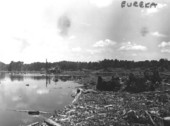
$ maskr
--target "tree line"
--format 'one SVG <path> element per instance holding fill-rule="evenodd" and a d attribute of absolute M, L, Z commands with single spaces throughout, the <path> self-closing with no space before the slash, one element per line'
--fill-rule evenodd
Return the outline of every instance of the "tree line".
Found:
<path fill-rule="evenodd" d="M 1 62 L 0 63 L 0 70 L 9 71 L 39 71 L 43 70 L 47 68 L 53 68 L 57 67 L 61 69 L 62 70 L 81 70 L 85 69 L 96 70 L 103 69 L 108 70 L 111 68 L 122 68 L 126 69 L 139 68 L 143 69 L 147 68 L 156 67 L 161 69 L 159 70 L 170 70 L 170 61 L 166 59 L 154 60 L 137 61 L 133 61 L 113 59 L 103 59 L 105 60 L 94 62 L 78 62 L 68 61 L 52 62 L 54 63 L 48 62 L 49 63 L 43 62 L 36 62 L 28 64 L 24 64 L 24 62 L 20 61 L 14 62 L 16 61 L 12 61 L 8 64 L 5 64 Z"/>

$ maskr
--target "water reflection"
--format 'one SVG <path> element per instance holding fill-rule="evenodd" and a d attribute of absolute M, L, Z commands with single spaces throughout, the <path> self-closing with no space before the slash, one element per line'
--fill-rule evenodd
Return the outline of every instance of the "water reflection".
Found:
<path fill-rule="evenodd" d="M 63 106 L 68 105 L 73 100 L 70 96 L 72 92 L 72 91 L 78 84 L 72 81 L 68 81 L 64 82 L 60 80 L 56 82 L 55 82 L 51 80 L 55 77 L 36 74 L 18 74 L 4 73 L 0 73 L 0 78 L 1 82 L 0 87 L 0 111 L 1 109 L 0 116 L 0 126 L 10 126 L 27 125 L 32 122 L 40 121 L 39 118 L 36 118 L 28 115 L 24 113 L 9 111 L 9 109 L 24 110 L 37 110 L 41 111 L 54 112 L 54 110 L 63 108 Z M 29 86 L 25 85 L 29 84 Z"/>
<path fill-rule="evenodd" d="M 39 80 L 46 80 L 49 85 L 52 77 L 48 75 L 34 74 L 21 74 L 11 73 L 10 72 L 9 77 L 11 81 L 16 81 L 14 80 L 19 81 L 24 81 L 24 79 L 28 79 Z M 0 73 L 0 80 L 4 79 L 6 75 L 4 75 L 8 73 Z"/>
<path fill-rule="evenodd" d="M 51 76 L 47 76 L 46 74 L 46 88 L 51 82 Z"/>
<path fill-rule="evenodd" d="M 24 80 L 24 76 L 20 74 L 10 74 L 9 76 L 12 82 L 13 81 L 23 81 Z"/>
<path fill-rule="evenodd" d="M 35 80 L 45 80 L 46 78 L 46 76 L 44 75 L 40 76 L 31 76 L 30 78 L 34 79 Z"/>
<path fill-rule="evenodd" d="M 1 73 L 0 74 L 0 80 L 4 80 L 5 78 L 5 73 L 3 72 Z"/>

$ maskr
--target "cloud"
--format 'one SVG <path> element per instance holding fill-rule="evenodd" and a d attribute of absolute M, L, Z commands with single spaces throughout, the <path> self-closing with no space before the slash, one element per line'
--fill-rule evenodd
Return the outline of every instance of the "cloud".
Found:
<path fill-rule="evenodd" d="M 161 37 L 166 37 L 166 35 L 162 34 L 157 31 L 156 32 L 152 32 L 151 34 L 152 36 Z"/>
<path fill-rule="evenodd" d="M 94 54 L 99 53 L 103 50 L 93 49 L 87 49 L 86 51 L 91 54 L 93 55 Z"/>
<path fill-rule="evenodd" d="M 156 8 L 151 7 L 153 8 L 143 9 L 142 8 L 141 13 L 144 15 L 149 15 L 159 12 L 159 10 L 167 6 L 167 4 L 161 4 L 159 2 Z"/>
<path fill-rule="evenodd" d="M 14 39 L 21 42 L 20 51 L 21 52 L 22 52 L 29 46 L 30 46 L 29 42 L 25 39 L 16 37 L 14 37 Z"/>
<path fill-rule="evenodd" d="M 161 52 L 164 53 L 170 53 L 170 42 L 163 42 L 165 41 L 161 42 L 158 46 L 160 49 L 161 47 Z"/>
<path fill-rule="evenodd" d="M 80 24 L 86 26 L 91 26 L 91 24 L 85 22 L 81 22 Z"/>
<path fill-rule="evenodd" d="M 162 49 L 161 52 L 164 53 L 170 53 L 170 49 Z"/>
<path fill-rule="evenodd" d="M 116 44 L 116 42 L 114 42 L 108 39 L 104 40 L 101 40 L 97 42 L 92 46 L 95 47 L 101 47 L 112 46 Z"/>
<path fill-rule="evenodd" d="M 129 42 L 125 43 L 123 43 L 121 47 L 120 46 L 119 50 L 123 50 L 127 51 L 131 50 L 142 51 L 148 50 L 147 49 L 145 46 L 139 45 Z"/>
<path fill-rule="evenodd" d="M 66 15 L 64 15 L 60 17 L 58 21 L 58 26 L 60 35 L 62 35 L 64 37 L 68 35 L 69 29 L 71 26 L 71 22 L 70 18 Z"/>
<path fill-rule="evenodd" d="M 133 53 L 132 56 L 136 57 L 138 55 L 135 53 Z"/>
<path fill-rule="evenodd" d="M 94 43 L 91 49 L 86 49 L 86 53 L 87 52 L 93 55 L 93 54 L 108 53 L 112 53 L 113 48 L 117 43 L 116 42 L 109 39 L 104 39 L 106 40 L 102 40 L 95 42 L 97 43 Z"/>
<path fill-rule="evenodd" d="M 77 37 L 73 35 L 72 35 L 68 38 L 71 40 L 75 39 Z"/>
<path fill-rule="evenodd" d="M 100 8 L 105 7 L 106 7 L 112 4 L 113 0 L 89 0 L 90 3 Z"/>
<path fill-rule="evenodd" d="M 18 101 L 22 100 L 22 98 L 18 96 L 14 96 L 13 98 L 12 96 L 12 101 Z"/>
<path fill-rule="evenodd" d="M 74 52 L 80 52 L 82 49 L 80 47 L 76 47 L 71 49 L 73 53 Z"/>
<path fill-rule="evenodd" d="M 158 46 L 160 48 L 170 47 L 170 42 L 163 42 L 165 41 L 161 42 Z"/>

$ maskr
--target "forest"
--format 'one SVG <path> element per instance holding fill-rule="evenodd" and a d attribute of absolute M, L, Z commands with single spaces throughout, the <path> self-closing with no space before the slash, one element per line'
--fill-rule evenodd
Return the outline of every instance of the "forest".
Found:
<path fill-rule="evenodd" d="M 97 70 L 101 69 L 108 70 L 112 68 L 118 68 L 129 69 L 138 68 L 143 69 L 152 68 L 154 67 L 159 68 L 160 71 L 170 70 L 170 61 L 166 59 L 155 60 L 135 61 L 120 60 L 116 59 L 115 60 L 111 59 L 105 59 L 101 61 L 91 62 L 78 62 L 68 61 L 52 62 L 54 63 L 48 62 L 36 62 L 28 64 L 21 61 L 12 61 L 8 64 L 6 64 L 2 62 L 0 62 L 0 70 L 3 71 L 42 71 L 43 69 L 50 68 L 55 68 L 57 67 L 61 69 L 62 70 L 69 70 L 71 71 L 88 69 L 89 70 Z"/>

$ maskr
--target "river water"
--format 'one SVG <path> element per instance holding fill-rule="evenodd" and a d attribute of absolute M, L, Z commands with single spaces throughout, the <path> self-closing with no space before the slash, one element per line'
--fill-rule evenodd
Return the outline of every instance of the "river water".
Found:
<path fill-rule="evenodd" d="M 54 113 L 54 110 L 58 110 L 63 108 L 66 105 L 70 104 L 73 99 L 71 96 L 71 94 L 76 87 L 80 85 L 79 84 L 73 81 L 64 81 L 58 80 L 58 82 L 54 82 L 52 77 L 48 78 L 44 75 L 38 74 L 16 74 L 4 73 L 0 73 L 0 126 L 16 126 L 27 125 L 33 122 L 39 121 L 43 121 L 42 117 L 40 116 L 32 116 L 25 112 L 19 112 L 14 110 L 34 110 L 50 112 Z M 46 117 L 51 116 L 49 115 L 42 115 Z"/>

